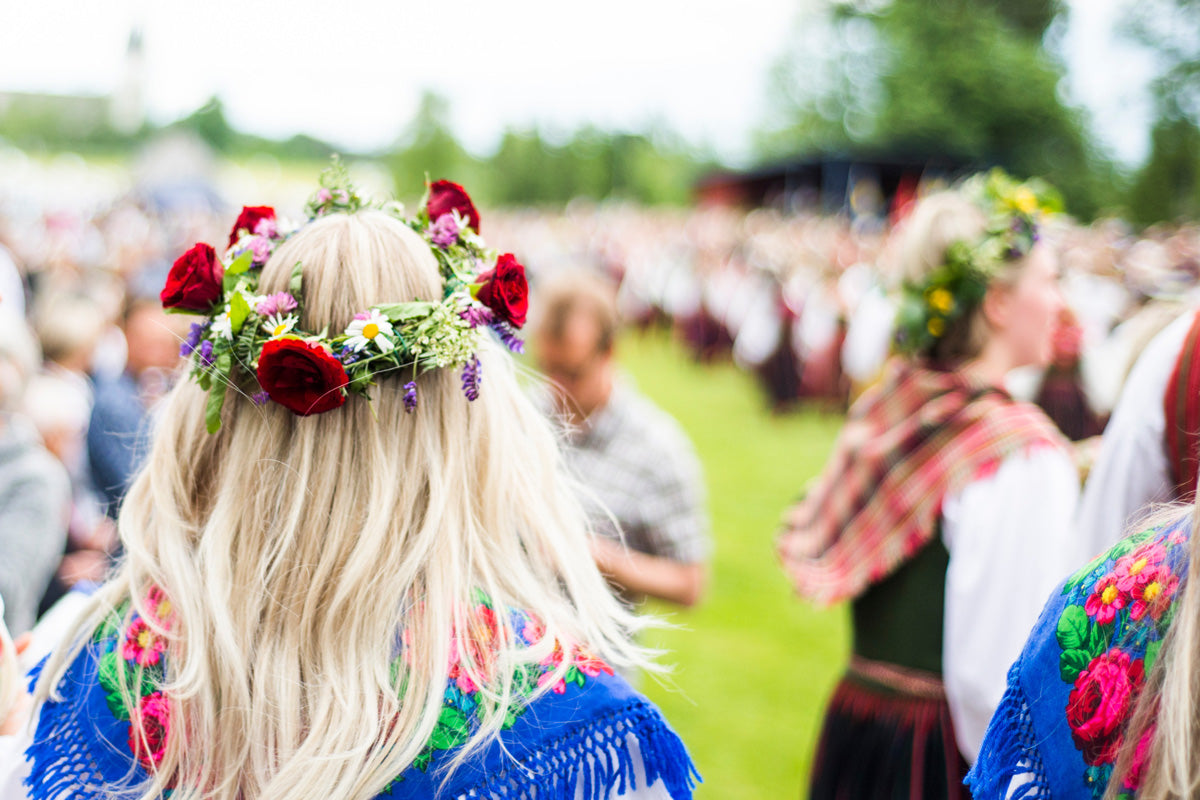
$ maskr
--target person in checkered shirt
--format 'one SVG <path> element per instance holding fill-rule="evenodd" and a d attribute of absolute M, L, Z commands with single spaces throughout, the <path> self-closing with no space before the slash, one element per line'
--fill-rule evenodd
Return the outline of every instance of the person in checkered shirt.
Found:
<path fill-rule="evenodd" d="M 710 543 L 700 464 L 679 424 L 620 377 L 613 356 L 619 321 L 612 288 L 591 275 L 570 275 L 543 289 L 537 303 L 542 315 L 535 334 L 537 363 L 554 386 L 554 412 L 569 424 L 563 452 L 568 466 L 581 483 L 581 497 L 600 536 L 593 543 L 593 556 L 599 568 L 627 601 L 636 603 L 648 595 L 689 607 L 699 601 L 704 591 Z"/>

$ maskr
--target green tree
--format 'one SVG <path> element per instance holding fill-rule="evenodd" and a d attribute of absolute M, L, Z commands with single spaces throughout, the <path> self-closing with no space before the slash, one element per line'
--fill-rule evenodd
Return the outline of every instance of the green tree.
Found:
<path fill-rule="evenodd" d="M 418 197 L 423 193 L 426 174 L 433 180 L 448 179 L 461 183 L 469 183 L 479 170 L 479 164 L 462 146 L 453 134 L 449 119 L 450 110 L 448 100 L 435 93 L 426 91 L 420 99 L 417 110 L 401 138 L 397 148 L 388 160 L 393 176 L 397 193 L 401 197 Z"/>

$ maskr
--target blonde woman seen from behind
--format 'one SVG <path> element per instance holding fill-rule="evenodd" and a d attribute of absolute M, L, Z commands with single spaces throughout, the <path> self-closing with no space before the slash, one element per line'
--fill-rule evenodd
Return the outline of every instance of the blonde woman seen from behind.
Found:
<path fill-rule="evenodd" d="M 197 370 L 231 368 L 236 386 L 226 396 L 215 435 L 205 430 L 212 397 L 193 380 L 181 380 L 164 401 L 148 461 L 131 487 L 118 521 L 126 558 L 70 641 L 40 673 L 31 796 L 154 797 L 313 800 L 377 797 L 541 797 L 550 786 L 570 797 L 691 797 L 691 767 L 683 747 L 653 706 L 612 674 L 612 666 L 647 666 L 647 653 L 630 642 L 642 621 L 621 609 L 588 557 L 589 530 L 565 478 L 552 432 L 518 387 L 512 361 L 494 337 L 483 336 L 467 362 L 477 371 L 472 400 L 465 374 L 449 368 L 393 368 L 412 314 L 427 314 L 426 347 L 437 348 L 474 332 L 436 309 L 452 292 L 444 261 L 478 229 L 478 217 L 436 212 L 437 191 L 429 201 L 427 229 L 359 204 L 351 189 L 322 189 L 313 202 L 317 217 L 287 238 L 260 220 L 268 209 L 247 208 L 235 227 L 230 247 L 270 249 L 243 325 L 254 325 L 261 383 L 268 351 L 316 359 L 328 373 L 370 367 L 371 385 L 348 383 L 316 395 L 315 403 L 336 406 L 319 413 L 280 404 L 308 377 L 282 369 L 264 395 L 251 374 L 214 356 L 212 337 L 225 332 L 220 298 L 192 342 Z M 492 314 L 466 299 L 462 319 Z M 94 761 L 89 768 L 66 747 L 77 742 Z M 230 290 L 228 265 L 224 302 L 241 305 Z M 195 297 L 187 285 L 173 302 Z"/>

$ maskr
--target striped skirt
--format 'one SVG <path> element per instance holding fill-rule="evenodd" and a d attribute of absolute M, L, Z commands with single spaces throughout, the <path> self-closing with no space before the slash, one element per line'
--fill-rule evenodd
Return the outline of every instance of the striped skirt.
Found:
<path fill-rule="evenodd" d="M 967 800 L 970 796 L 962 782 L 969 768 L 959 752 L 942 681 L 937 675 L 855 657 L 834 693 L 827 710 L 812 771 L 810 800 Z"/>

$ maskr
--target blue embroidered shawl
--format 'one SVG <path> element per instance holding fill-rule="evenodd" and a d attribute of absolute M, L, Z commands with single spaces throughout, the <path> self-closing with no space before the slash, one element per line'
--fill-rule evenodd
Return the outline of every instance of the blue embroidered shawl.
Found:
<path fill-rule="evenodd" d="M 661 779 L 673 800 L 690 800 L 698 774 L 684 747 L 655 706 L 607 669 L 589 669 L 585 660 L 584 671 L 571 666 L 563 683 L 519 710 L 510 726 L 446 777 L 445 765 L 454 757 L 461 732 L 474 723 L 472 695 L 449 682 L 440 723 L 423 755 L 378 797 L 402 800 L 467 797 L 512 800 L 606 800 L 613 794 L 640 788 L 635 768 L 633 739 L 642 762 L 646 786 Z M 111 798 L 117 788 L 134 786 L 148 779 L 148 773 L 135 755 L 130 722 L 108 673 L 116 659 L 135 657 L 129 649 L 137 631 L 122 644 L 120 635 L 98 635 L 67 669 L 58 687 L 61 699 L 42 706 L 34 741 L 25 754 L 31 764 L 31 800 Z M 162 696 L 154 691 L 143 698 L 144 703 Z M 32 673 L 35 680 L 44 663 Z"/>
<path fill-rule="evenodd" d="M 977 800 L 1049 800 L 1098 800 L 1106 790 L 1127 724 L 1174 614 L 1188 566 L 1190 531 L 1188 519 L 1130 536 L 1081 570 L 1052 594 L 1021 655 L 1009 672 L 1007 690 L 990 724 L 978 760 L 966 780 Z M 1134 798 L 1137 787 L 1126 782 L 1121 798 Z"/>

